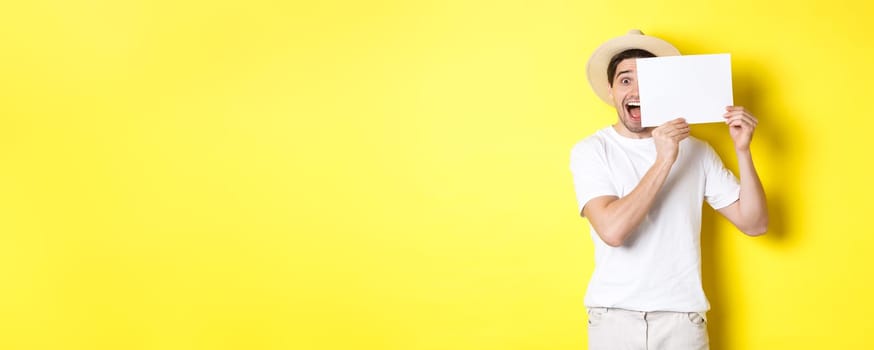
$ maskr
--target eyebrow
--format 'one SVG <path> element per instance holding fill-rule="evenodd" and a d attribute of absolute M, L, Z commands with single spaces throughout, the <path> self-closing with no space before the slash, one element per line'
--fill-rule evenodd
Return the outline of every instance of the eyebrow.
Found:
<path fill-rule="evenodd" d="M 625 71 L 621 71 L 616 74 L 615 77 L 617 77 L 623 74 L 627 73 L 631 73 L 633 71 L 631 70 L 623 70 Z"/>

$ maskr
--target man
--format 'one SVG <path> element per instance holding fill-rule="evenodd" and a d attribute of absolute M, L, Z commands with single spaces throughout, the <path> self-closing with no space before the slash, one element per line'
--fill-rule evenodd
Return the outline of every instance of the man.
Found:
<path fill-rule="evenodd" d="M 636 58 L 679 55 L 679 51 L 666 41 L 633 30 L 626 35 L 609 40 L 596 50 L 588 62 L 587 71 L 590 84 L 599 97 L 616 108 L 619 121 L 574 145 L 571 156 L 571 165 L 580 213 L 590 224 L 595 254 L 595 268 L 586 293 L 585 304 L 588 309 L 590 349 L 659 349 L 676 350 L 709 348 L 705 312 L 710 308 L 701 284 L 700 237 L 702 205 L 705 201 L 747 235 L 756 236 L 766 233 L 768 218 L 765 195 L 752 160 L 749 146 L 758 120 L 743 107 L 727 105 L 724 117 L 737 154 L 740 183 L 708 144 L 689 135 L 690 128 L 684 119 L 678 118 L 656 127 L 642 127 L 636 69 Z"/>

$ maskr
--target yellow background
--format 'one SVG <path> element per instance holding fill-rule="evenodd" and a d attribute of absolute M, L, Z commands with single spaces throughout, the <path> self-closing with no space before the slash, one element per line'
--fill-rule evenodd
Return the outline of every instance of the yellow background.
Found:
<path fill-rule="evenodd" d="M 871 205 L 871 111 L 873 8 L 865 0 L 789 3 L 761 1 L 307 1 L 36 1 L 6 2 L 0 14 L 0 349 L 584 349 L 586 338 L 582 298 L 593 264 L 587 222 L 577 216 L 568 160 L 573 143 L 615 120 L 615 113 L 590 91 L 583 72 L 587 57 L 602 42 L 635 27 L 670 41 L 686 54 L 730 52 L 733 56 L 735 100 L 761 118 L 753 151 L 770 200 L 772 223 L 769 236 L 748 239 L 706 208 L 703 246 L 706 289 L 711 300 L 710 326 L 713 349 L 861 349 L 874 347 Z M 710 141 L 734 169 L 729 136 L 720 124 L 695 127 L 695 134 Z"/>

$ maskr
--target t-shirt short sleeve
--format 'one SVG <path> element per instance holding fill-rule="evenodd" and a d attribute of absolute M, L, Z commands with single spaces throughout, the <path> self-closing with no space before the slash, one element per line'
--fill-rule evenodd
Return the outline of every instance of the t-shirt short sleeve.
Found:
<path fill-rule="evenodd" d="M 581 214 L 584 207 L 591 199 L 602 196 L 618 196 L 618 191 L 611 180 L 610 171 L 606 159 L 605 149 L 602 141 L 595 138 L 589 138 L 575 145 L 571 152 L 570 167 L 573 177 L 578 206 L 578 210 Z"/>
<path fill-rule="evenodd" d="M 711 207 L 717 210 L 726 207 L 730 205 L 739 199 L 740 186 L 738 180 L 731 171 L 726 168 L 718 155 L 708 143 L 704 160 L 705 174 L 706 174 L 704 195 L 707 202 Z"/>

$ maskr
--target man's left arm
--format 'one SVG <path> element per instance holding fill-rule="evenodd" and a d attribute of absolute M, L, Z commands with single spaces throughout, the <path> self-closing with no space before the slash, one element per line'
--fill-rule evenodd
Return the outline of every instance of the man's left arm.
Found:
<path fill-rule="evenodd" d="M 762 235 L 766 232 L 769 219 L 765 193 L 754 165 L 750 149 L 750 145 L 755 128 L 758 122 L 756 118 L 741 106 L 729 106 L 724 116 L 729 127 L 729 131 L 734 144 L 738 162 L 740 181 L 740 190 L 739 199 L 731 205 L 717 210 L 745 234 L 752 236 Z"/>

